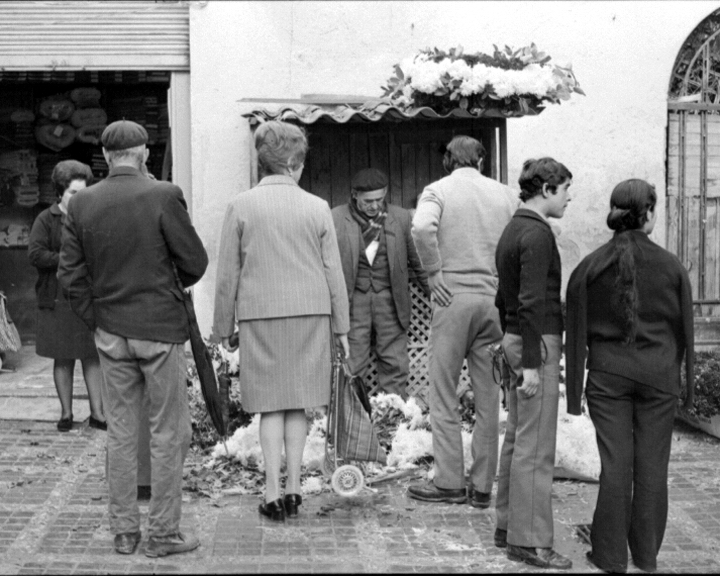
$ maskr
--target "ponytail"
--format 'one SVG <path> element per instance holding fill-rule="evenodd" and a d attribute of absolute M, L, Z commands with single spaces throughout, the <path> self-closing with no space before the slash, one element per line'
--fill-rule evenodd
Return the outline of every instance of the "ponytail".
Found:
<path fill-rule="evenodd" d="M 633 249 L 629 235 L 625 233 L 617 233 L 614 250 L 614 257 L 617 264 L 618 273 L 615 282 L 615 288 L 619 296 L 620 307 L 625 335 L 624 343 L 629 344 L 635 341 L 637 329 L 637 319 L 638 297 L 636 279 L 636 269 Z"/>
<path fill-rule="evenodd" d="M 610 202 L 611 208 L 607 218 L 607 226 L 615 232 L 614 259 L 617 264 L 617 276 L 614 284 L 619 297 L 625 337 L 624 343 L 629 344 L 635 342 L 637 332 L 638 296 L 636 274 L 637 270 L 632 242 L 628 231 L 641 229 L 648 220 L 648 212 L 654 209 L 657 199 L 654 187 L 643 180 L 631 179 L 622 182 L 616 186 L 612 193 Z"/>

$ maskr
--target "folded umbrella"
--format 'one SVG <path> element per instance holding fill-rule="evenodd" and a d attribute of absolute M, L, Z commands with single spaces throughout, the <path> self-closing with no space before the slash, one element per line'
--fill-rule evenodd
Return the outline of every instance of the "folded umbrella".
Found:
<path fill-rule="evenodd" d="M 227 435 L 227 425 L 223 415 L 223 403 L 220 395 L 217 376 L 212 363 L 212 359 L 200 332 L 194 307 L 192 297 L 189 292 L 185 291 L 175 270 L 176 280 L 183 294 L 183 301 L 187 313 L 191 347 L 194 359 L 203 397 L 209 414 L 215 428 L 224 442 Z"/>

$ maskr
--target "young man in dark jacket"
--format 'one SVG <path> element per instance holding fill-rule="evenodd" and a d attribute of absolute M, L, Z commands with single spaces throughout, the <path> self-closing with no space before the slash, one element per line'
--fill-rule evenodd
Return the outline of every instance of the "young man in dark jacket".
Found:
<path fill-rule="evenodd" d="M 559 362 L 562 350 L 563 319 L 561 309 L 561 262 L 554 235 L 548 221 L 548 217 L 561 218 L 570 200 L 568 189 L 572 182 L 572 175 L 566 167 L 551 158 L 525 161 L 519 181 L 523 203 L 505 229 L 497 246 L 496 259 L 499 281 L 496 303 L 504 330 L 503 349 L 510 367 L 511 381 L 507 395 L 508 415 L 505 438 L 501 452 L 496 506 L 497 522 L 495 546 L 507 547 L 507 558 L 543 568 L 570 569 L 573 563 L 553 550 L 552 486 L 554 466 L 559 386 Z"/>

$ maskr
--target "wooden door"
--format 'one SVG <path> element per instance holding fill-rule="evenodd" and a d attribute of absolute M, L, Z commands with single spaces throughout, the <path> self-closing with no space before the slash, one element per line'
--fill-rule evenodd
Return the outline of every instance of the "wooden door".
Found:
<path fill-rule="evenodd" d="M 372 167 L 383 170 L 390 180 L 388 202 L 408 208 L 414 208 L 417 197 L 427 185 L 445 175 L 442 165 L 443 147 L 456 135 L 463 134 L 475 137 L 482 142 L 487 152 L 484 171 L 487 176 L 503 181 L 507 180 L 506 158 L 502 152 L 505 132 L 504 119 L 446 120 L 338 124 L 334 123 L 318 123 L 307 126 L 310 147 L 300 185 L 306 190 L 327 200 L 332 207 L 348 202 L 350 197 L 350 183 L 353 175 L 362 168 Z"/>
<path fill-rule="evenodd" d="M 388 201 L 409 209 L 415 208 L 417 197 L 428 184 L 445 176 L 442 164 L 444 146 L 456 135 L 462 134 L 475 137 L 483 143 L 487 153 L 483 168 L 486 176 L 507 182 L 507 167 L 505 149 L 505 119 L 482 120 L 442 120 L 338 124 L 334 123 L 317 123 L 307 126 L 310 147 L 300 185 L 304 189 L 327 200 L 332 207 L 348 202 L 350 198 L 350 183 L 353 175 L 360 169 L 372 167 L 385 171 L 389 179 Z M 411 364 L 406 391 L 427 406 L 430 315 L 430 304 L 415 281 L 411 277 L 411 320 L 408 332 L 408 353 Z M 365 377 L 366 388 L 372 394 L 378 387 L 376 355 L 373 350 Z M 461 390 L 470 387 L 466 364 L 461 373 Z"/>

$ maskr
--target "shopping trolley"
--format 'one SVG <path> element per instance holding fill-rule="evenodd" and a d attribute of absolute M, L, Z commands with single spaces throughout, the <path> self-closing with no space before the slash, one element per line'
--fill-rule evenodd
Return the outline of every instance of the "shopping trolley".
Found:
<path fill-rule="evenodd" d="M 352 375 L 342 352 L 338 350 L 334 353 L 331 392 L 328 414 L 323 471 L 325 475 L 331 477 L 331 486 L 338 495 L 348 497 L 355 496 L 366 487 L 363 473 L 360 467 L 350 462 L 365 461 L 386 463 L 387 457 L 379 442 L 370 418 L 370 403 L 360 378 Z"/>

